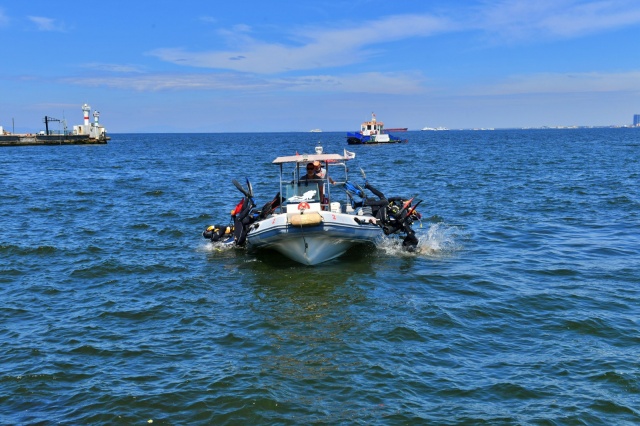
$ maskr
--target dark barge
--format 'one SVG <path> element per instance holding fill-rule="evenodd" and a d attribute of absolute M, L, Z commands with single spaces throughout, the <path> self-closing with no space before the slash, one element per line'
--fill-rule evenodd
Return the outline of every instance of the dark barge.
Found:
<path fill-rule="evenodd" d="M 10 134 L 8 135 L 0 135 L 0 147 L 7 146 L 26 146 L 49 145 L 80 145 L 85 144 L 89 145 L 102 144 L 106 144 L 110 137 L 106 136 L 98 138 L 91 138 L 87 135 L 75 135 L 71 134 L 65 135 L 51 135 L 29 134 Z"/>

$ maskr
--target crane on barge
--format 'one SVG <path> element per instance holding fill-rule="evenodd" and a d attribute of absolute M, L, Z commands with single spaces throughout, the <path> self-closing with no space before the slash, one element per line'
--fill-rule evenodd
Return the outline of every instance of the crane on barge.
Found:
<path fill-rule="evenodd" d="M 49 127 L 49 123 L 52 122 L 57 122 L 62 123 L 62 124 L 64 128 L 64 132 L 65 136 L 67 134 L 67 130 L 66 121 L 65 119 L 62 120 L 51 117 L 45 116 L 43 120 L 45 124 L 45 133 L 47 136 L 50 135 Z"/>

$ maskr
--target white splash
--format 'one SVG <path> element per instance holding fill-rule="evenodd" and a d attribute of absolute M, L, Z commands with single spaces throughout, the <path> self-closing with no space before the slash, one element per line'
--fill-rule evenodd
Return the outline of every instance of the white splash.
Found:
<path fill-rule="evenodd" d="M 198 251 L 215 253 L 220 252 L 226 252 L 235 248 L 234 244 L 225 244 L 221 242 L 213 242 L 209 241 L 205 242 L 199 246 Z"/>
<path fill-rule="evenodd" d="M 455 226 L 451 226 L 444 223 L 437 223 L 430 225 L 426 231 L 422 228 L 414 229 L 419 240 L 418 246 L 412 251 L 408 251 L 402 247 L 403 235 L 394 235 L 383 238 L 377 245 L 378 249 L 383 250 L 386 254 L 394 256 L 416 257 L 417 256 L 441 257 L 448 256 L 462 249 L 462 246 L 459 240 L 464 237 L 460 228 Z"/>

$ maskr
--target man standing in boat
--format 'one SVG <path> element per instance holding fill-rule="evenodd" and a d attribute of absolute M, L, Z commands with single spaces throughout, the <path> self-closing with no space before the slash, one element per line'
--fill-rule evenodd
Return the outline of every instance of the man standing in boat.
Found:
<path fill-rule="evenodd" d="M 306 174 L 300 178 L 300 183 L 318 183 L 319 194 L 320 198 L 319 199 L 321 202 L 324 201 L 323 186 L 322 179 L 316 172 L 315 164 L 311 162 L 306 165 Z"/>
<path fill-rule="evenodd" d="M 318 181 L 322 179 L 322 177 L 316 173 L 316 169 L 314 163 L 308 163 L 306 167 L 306 174 L 300 178 L 301 181 L 305 181 L 318 180 Z"/>
<path fill-rule="evenodd" d="M 320 161 L 317 160 L 313 162 L 313 163 L 315 170 L 315 174 L 321 178 L 322 179 L 324 179 L 326 175 L 326 169 L 322 168 L 321 165 Z M 335 184 L 335 181 L 330 177 L 328 177 L 328 179 L 331 184 Z"/>

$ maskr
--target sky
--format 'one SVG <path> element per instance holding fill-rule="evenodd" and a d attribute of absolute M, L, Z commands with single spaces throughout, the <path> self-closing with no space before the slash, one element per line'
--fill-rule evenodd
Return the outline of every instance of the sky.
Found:
<path fill-rule="evenodd" d="M 407 127 L 414 131 L 424 127 L 473 128 L 628 125 L 640 111 L 640 0 L 389 0 L 239 1 L 102 1 L 0 0 L 0 124 L 5 131 L 34 132 L 44 129 L 44 116 L 67 120 L 68 127 L 82 123 L 82 104 L 100 112 L 100 123 L 111 133 L 186 132 L 281 132 L 319 130 L 328 131 L 354 131 L 373 114 L 388 127 Z"/>

